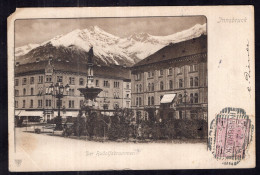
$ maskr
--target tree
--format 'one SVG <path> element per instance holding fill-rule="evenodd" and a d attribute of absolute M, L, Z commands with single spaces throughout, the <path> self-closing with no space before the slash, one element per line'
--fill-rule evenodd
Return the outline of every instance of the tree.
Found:
<path fill-rule="evenodd" d="M 74 135 L 79 137 L 84 134 L 86 133 L 86 124 L 85 120 L 82 116 L 82 114 L 83 114 L 81 110 L 80 110 L 76 120 L 74 121 L 73 125 L 73 129 Z"/>

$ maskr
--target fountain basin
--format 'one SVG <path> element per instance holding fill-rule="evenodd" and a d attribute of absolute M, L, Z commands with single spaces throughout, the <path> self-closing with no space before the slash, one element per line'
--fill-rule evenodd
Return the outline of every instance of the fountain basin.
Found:
<path fill-rule="evenodd" d="M 79 91 L 83 94 L 85 99 L 88 100 L 88 99 L 93 100 L 97 97 L 97 96 L 102 90 L 101 88 L 97 88 L 91 87 L 92 88 L 85 87 L 87 88 L 78 88 Z"/>

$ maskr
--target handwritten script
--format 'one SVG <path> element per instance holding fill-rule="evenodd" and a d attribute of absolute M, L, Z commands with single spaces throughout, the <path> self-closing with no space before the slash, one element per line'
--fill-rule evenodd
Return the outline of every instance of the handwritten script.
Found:
<path fill-rule="evenodd" d="M 249 46 L 249 41 L 248 41 L 246 49 L 248 58 L 246 59 L 248 59 L 248 63 L 246 67 L 247 67 L 248 70 L 245 72 L 244 73 L 245 80 L 249 82 L 248 83 L 247 89 L 249 93 L 249 94 L 251 98 L 251 87 L 250 80 L 251 76 L 250 61 Z"/>
<path fill-rule="evenodd" d="M 227 18 L 219 17 L 219 21 L 216 22 L 219 23 L 246 23 L 247 19 L 246 17 L 244 18 L 233 18 L 235 17 L 231 18 Z"/>
<path fill-rule="evenodd" d="M 95 151 L 97 152 L 86 151 L 86 156 L 99 156 L 97 157 L 104 156 L 108 156 L 106 157 L 115 156 L 133 156 L 137 155 L 142 151 L 138 149 L 136 149 L 132 151 L 122 151 L 124 152 L 120 151 Z"/>

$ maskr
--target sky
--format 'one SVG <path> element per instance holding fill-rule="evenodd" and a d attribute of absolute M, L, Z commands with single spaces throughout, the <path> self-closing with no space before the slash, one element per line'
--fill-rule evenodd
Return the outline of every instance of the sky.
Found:
<path fill-rule="evenodd" d="M 169 35 L 188 29 L 197 24 L 202 24 L 206 23 L 206 18 L 203 16 L 193 16 L 191 17 L 149 17 L 127 18 L 92 18 L 70 19 L 38 19 L 16 20 L 15 23 L 15 47 L 19 47 L 28 44 L 40 44 L 55 37 L 55 36 L 68 33 L 76 29 L 83 29 L 87 28 L 91 26 L 97 26 L 107 32 L 119 37 L 127 37 L 135 33 L 148 33 L 152 35 L 158 36 L 162 36 Z"/>

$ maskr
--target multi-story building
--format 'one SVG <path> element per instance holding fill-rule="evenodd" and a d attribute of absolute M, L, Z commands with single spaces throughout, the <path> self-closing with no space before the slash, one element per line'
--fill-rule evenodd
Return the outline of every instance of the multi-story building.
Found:
<path fill-rule="evenodd" d="M 40 118 L 44 121 L 50 120 L 58 115 L 58 99 L 48 91 L 50 86 L 54 85 L 58 82 L 64 86 L 68 84 L 69 88 L 68 92 L 64 92 L 64 96 L 61 100 L 60 106 L 61 110 L 60 114 L 63 118 L 76 117 L 85 97 L 76 89 L 86 87 L 87 75 L 87 69 L 86 65 L 79 63 L 74 63 L 57 59 L 50 59 L 47 61 L 38 61 L 34 63 L 22 64 L 17 63 L 15 67 L 15 115 L 18 117 L 26 117 L 31 121 L 39 121 Z M 127 105 L 131 99 L 125 98 L 127 94 L 131 94 L 131 89 L 126 88 L 130 80 L 130 70 L 122 66 L 108 66 L 94 65 L 94 86 L 102 89 L 103 90 L 96 99 L 96 101 L 99 105 L 99 110 L 108 110 L 112 111 L 117 107 L 127 107 Z"/>
<path fill-rule="evenodd" d="M 132 91 L 132 107 L 141 118 L 145 119 L 155 117 L 159 120 L 165 119 L 167 117 L 172 117 L 176 119 L 185 118 L 200 118 L 207 119 L 208 88 L 207 79 L 207 36 L 203 35 L 200 37 L 185 41 L 173 44 L 170 44 L 144 59 L 139 62 L 132 67 L 131 75 Z"/>

